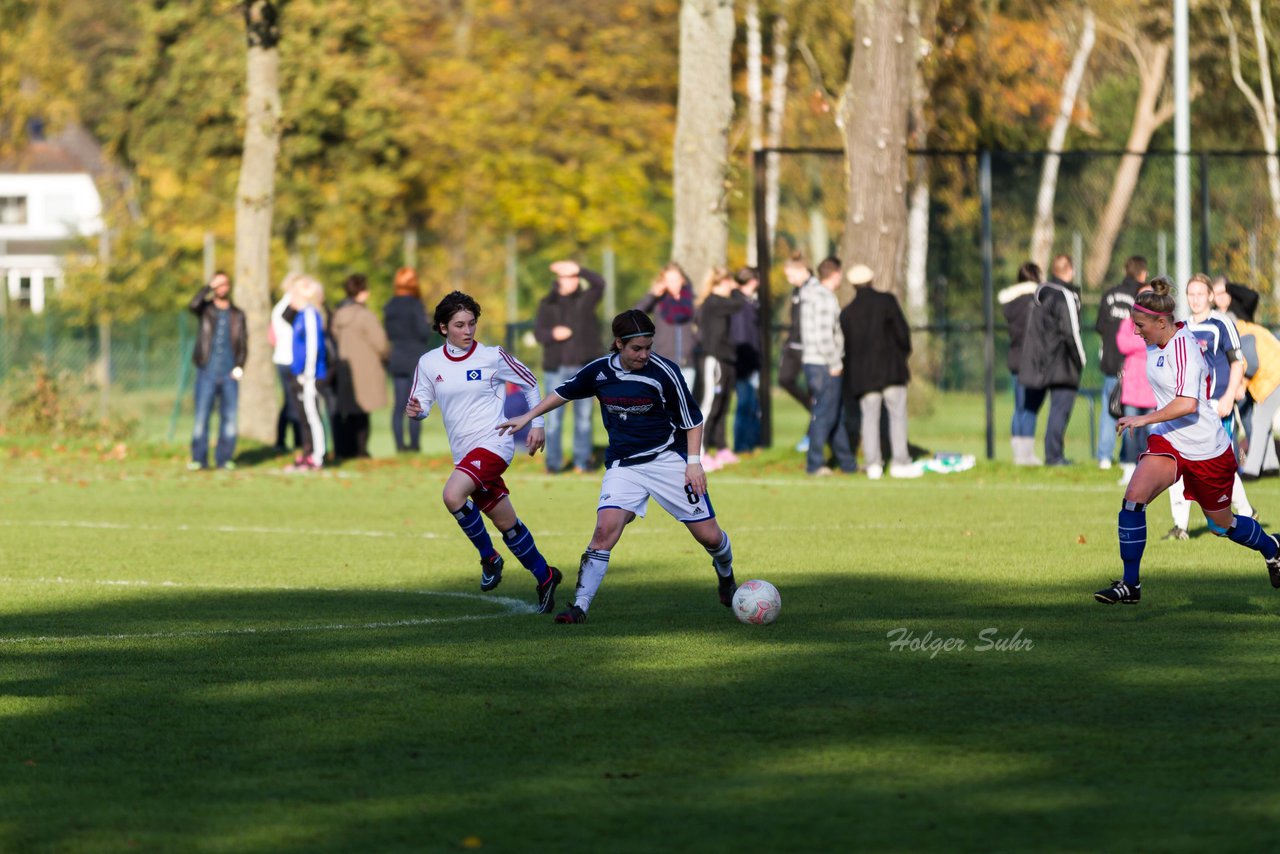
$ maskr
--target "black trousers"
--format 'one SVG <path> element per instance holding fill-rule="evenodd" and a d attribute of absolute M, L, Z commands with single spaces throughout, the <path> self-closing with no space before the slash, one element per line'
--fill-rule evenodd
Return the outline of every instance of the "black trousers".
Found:
<path fill-rule="evenodd" d="M 803 351 L 784 345 L 780 359 L 778 375 L 778 385 L 787 392 L 804 407 L 806 411 L 812 412 L 813 400 L 809 390 L 799 382 L 803 374 Z"/>
<path fill-rule="evenodd" d="M 1050 405 L 1044 440 L 1044 461 L 1046 465 L 1059 465 L 1066 462 L 1064 452 L 1066 430 L 1078 389 L 1074 387 L 1057 386 L 1044 389 L 1025 389 L 1025 409 L 1038 414 L 1047 395 Z"/>

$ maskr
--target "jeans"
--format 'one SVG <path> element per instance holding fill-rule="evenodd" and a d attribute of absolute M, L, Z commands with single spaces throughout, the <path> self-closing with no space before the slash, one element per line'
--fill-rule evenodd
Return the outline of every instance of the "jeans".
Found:
<path fill-rule="evenodd" d="M 814 400 L 809 432 L 809 449 L 807 453 L 806 470 L 811 474 L 826 465 L 825 450 L 829 442 L 840 469 L 846 472 L 857 471 L 856 459 L 849 443 L 842 404 L 842 377 L 832 377 L 826 365 L 813 365 L 805 364 L 804 372 L 809 389 L 813 392 Z"/>
<path fill-rule="evenodd" d="M 1122 463 L 1136 464 L 1141 453 L 1146 452 L 1150 426 L 1130 430 L 1126 430 L 1121 442 L 1121 450 L 1120 459 Z M 1125 404 L 1123 408 L 1124 416 L 1134 416 L 1152 413 L 1154 409 L 1134 406 Z"/>
<path fill-rule="evenodd" d="M 737 403 L 734 421 L 734 432 L 733 448 L 734 452 L 745 452 L 761 447 L 761 415 L 758 389 L 760 373 L 756 372 L 745 378 L 739 378 L 736 385 Z"/>
<path fill-rule="evenodd" d="M 573 410 L 573 429 L 572 460 L 575 467 L 585 469 L 589 467 L 592 453 L 594 397 L 576 400 L 545 415 L 545 463 L 548 471 L 554 473 L 563 469 L 562 431 L 565 411 L 571 406 Z M 548 395 L 557 387 L 575 375 L 583 366 L 564 366 L 544 372 L 544 396 Z"/>
<path fill-rule="evenodd" d="M 420 451 L 421 421 L 406 417 L 405 410 L 413 382 L 413 375 L 393 375 L 393 385 L 394 401 L 391 416 L 391 423 L 396 451 Z M 404 425 L 408 420 L 408 443 L 405 442 Z"/>
<path fill-rule="evenodd" d="M 198 369 L 195 383 L 195 421 L 191 443 L 192 461 L 207 468 L 209 441 L 208 434 L 215 398 L 218 402 L 219 414 L 219 432 L 215 452 L 215 464 L 220 468 L 224 467 L 234 456 L 237 439 L 238 397 L 239 383 L 228 374 L 216 378 L 207 369 Z"/>
<path fill-rule="evenodd" d="M 299 416 L 295 404 L 291 388 L 293 384 L 293 376 L 290 365 L 283 365 L 277 364 L 276 368 L 281 384 L 283 395 L 283 402 L 277 423 L 277 431 L 276 446 L 280 449 L 287 448 L 287 435 L 290 427 L 292 427 L 295 448 L 301 447 L 301 429 Z"/>
<path fill-rule="evenodd" d="M 1109 412 L 1108 402 L 1112 391 L 1120 381 L 1118 376 L 1104 376 L 1099 407 L 1099 414 L 1097 459 L 1110 461 L 1113 457 L 1116 443 L 1116 420 Z"/>
<path fill-rule="evenodd" d="M 1027 408 L 1026 398 L 1027 390 L 1019 381 L 1017 374 L 1012 374 L 1014 398 L 1014 409 L 1011 424 L 1011 436 L 1016 437 L 1025 437 L 1034 438 L 1036 429 L 1037 412 Z"/>

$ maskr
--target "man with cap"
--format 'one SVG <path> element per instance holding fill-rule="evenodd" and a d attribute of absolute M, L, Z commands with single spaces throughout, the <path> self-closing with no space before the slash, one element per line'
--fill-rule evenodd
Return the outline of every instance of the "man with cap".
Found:
<path fill-rule="evenodd" d="M 878 291 L 872 286 L 873 270 L 859 263 L 849 269 L 846 278 L 855 288 L 854 298 L 841 312 L 839 320 L 845 344 L 843 377 L 846 400 L 857 400 L 862 424 L 861 439 L 865 466 L 869 479 L 880 479 L 884 470 L 880 426 L 882 408 L 887 409 L 891 450 L 890 477 L 919 477 L 923 472 L 911 464 L 907 438 L 907 386 L 910 376 L 908 361 L 912 348 L 909 325 L 894 294 Z"/>

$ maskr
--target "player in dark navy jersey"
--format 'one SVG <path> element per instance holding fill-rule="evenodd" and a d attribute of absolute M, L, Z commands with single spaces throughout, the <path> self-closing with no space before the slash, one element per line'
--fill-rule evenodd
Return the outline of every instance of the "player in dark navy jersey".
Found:
<path fill-rule="evenodd" d="M 574 604 L 554 618 L 560 623 L 582 623 L 607 571 L 610 553 L 629 521 L 644 516 L 650 496 L 686 527 L 713 558 L 721 604 L 730 606 L 735 588 L 730 540 L 716 520 L 699 455 L 688 450 L 701 448 L 703 418 L 676 363 L 651 353 L 655 328 L 649 316 L 634 308 L 615 317 L 612 326 L 614 341 L 610 354 L 588 364 L 527 413 L 498 425 L 499 432 L 519 432 L 530 420 L 575 400 L 594 396 L 600 401 L 603 421 L 609 437 L 595 532 L 581 560 Z"/>

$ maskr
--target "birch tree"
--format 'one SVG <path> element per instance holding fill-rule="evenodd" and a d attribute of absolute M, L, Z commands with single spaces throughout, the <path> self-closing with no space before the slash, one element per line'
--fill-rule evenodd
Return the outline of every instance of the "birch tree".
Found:
<path fill-rule="evenodd" d="M 747 82 L 749 138 L 752 152 L 780 145 L 787 99 L 790 47 L 790 33 L 786 0 L 779 0 L 773 21 L 769 98 L 766 111 L 763 82 L 763 36 L 757 0 L 748 0 L 745 15 L 747 35 Z M 776 152 L 766 155 L 765 224 L 767 243 L 773 247 L 777 223 L 780 157 Z M 747 263 L 752 266 L 757 264 L 755 207 L 752 203 L 748 208 Z"/>
<path fill-rule="evenodd" d="M 279 13 L 281 3 L 268 0 L 247 0 L 242 5 L 247 37 L 247 91 L 243 155 L 236 194 L 235 300 L 245 312 L 250 345 L 240 392 L 240 433 L 261 442 L 274 442 L 278 409 L 275 372 L 267 340 L 271 305 L 269 251 L 272 232 L 275 172 L 281 129 L 281 111 L 279 85 Z"/>
<path fill-rule="evenodd" d="M 1087 6 L 1084 11 L 1081 40 L 1063 84 L 1057 115 L 1049 137 L 1036 204 L 1030 252 L 1033 261 L 1045 269 L 1053 249 L 1054 235 L 1054 204 L 1061 152 L 1075 107 L 1076 100 L 1084 78 L 1088 60 L 1096 40 L 1096 23 L 1093 11 Z"/>
<path fill-rule="evenodd" d="M 733 0 L 683 0 L 680 15 L 679 83 L 673 164 L 674 206 L 673 258 L 696 283 L 712 266 L 725 264 L 728 239 L 726 186 L 728 139 L 733 110 L 731 68 L 731 51 L 735 35 Z"/>
<path fill-rule="evenodd" d="M 1274 237 L 1271 264 L 1271 280 L 1274 299 L 1280 300 L 1280 159 L 1277 155 L 1277 109 L 1270 65 L 1269 46 L 1270 37 L 1264 22 L 1260 0 L 1250 0 L 1249 5 L 1257 58 L 1260 95 L 1243 77 L 1239 40 L 1235 26 L 1225 4 L 1220 2 L 1218 8 L 1228 35 L 1231 70 L 1233 80 L 1248 102 L 1258 124 L 1264 150 L 1269 192 L 1272 204 Z"/>
<path fill-rule="evenodd" d="M 913 160 L 907 219 L 907 245 L 904 275 L 906 295 L 906 313 L 911 324 L 922 325 L 928 322 L 927 275 L 930 194 L 928 160 L 924 155 L 916 155 Z M 921 149 L 927 147 L 929 127 L 926 107 L 930 96 L 922 61 L 930 53 L 937 8 L 932 3 L 910 0 L 909 15 L 916 21 L 918 54 L 913 74 L 909 120 L 909 141 L 912 148 Z"/>
<path fill-rule="evenodd" d="M 906 206 L 908 119 L 918 42 L 918 26 L 909 13 L 909 0 L 854 0 L 855 45 L 839 113 L 846 157 L 848 198 L 842 252 L 846 266 L 865 264 L 872 269 L 878 286 L 903 299 L 902 269 L 907 210 Z M 850 287 L 842 282 L 842 302 L 849 299 Z"/>
<path fill-rule="evenodd" d="M 1123 156 L 1115 174 L 1107 203 L 1095 229 L 1085 263 L 1084 282 L 1101 287 L 1107 276 L 1116 242 L 1135 192 L 1146 152 L 1156 131 L 1173 117 L 1175 105 L 1166 85 L 1168 66 L 1172 50 L 1171 33 L 1162 38 L 1153 38 L 1141 28 L 1133 17 L 1119 22 L 1114 26 L 1103 26 L 1103 32 L 1116 38 L 1130 54 L 1138 72 L 1139 90 L 1125 150 L 1130 153 Z"/>

